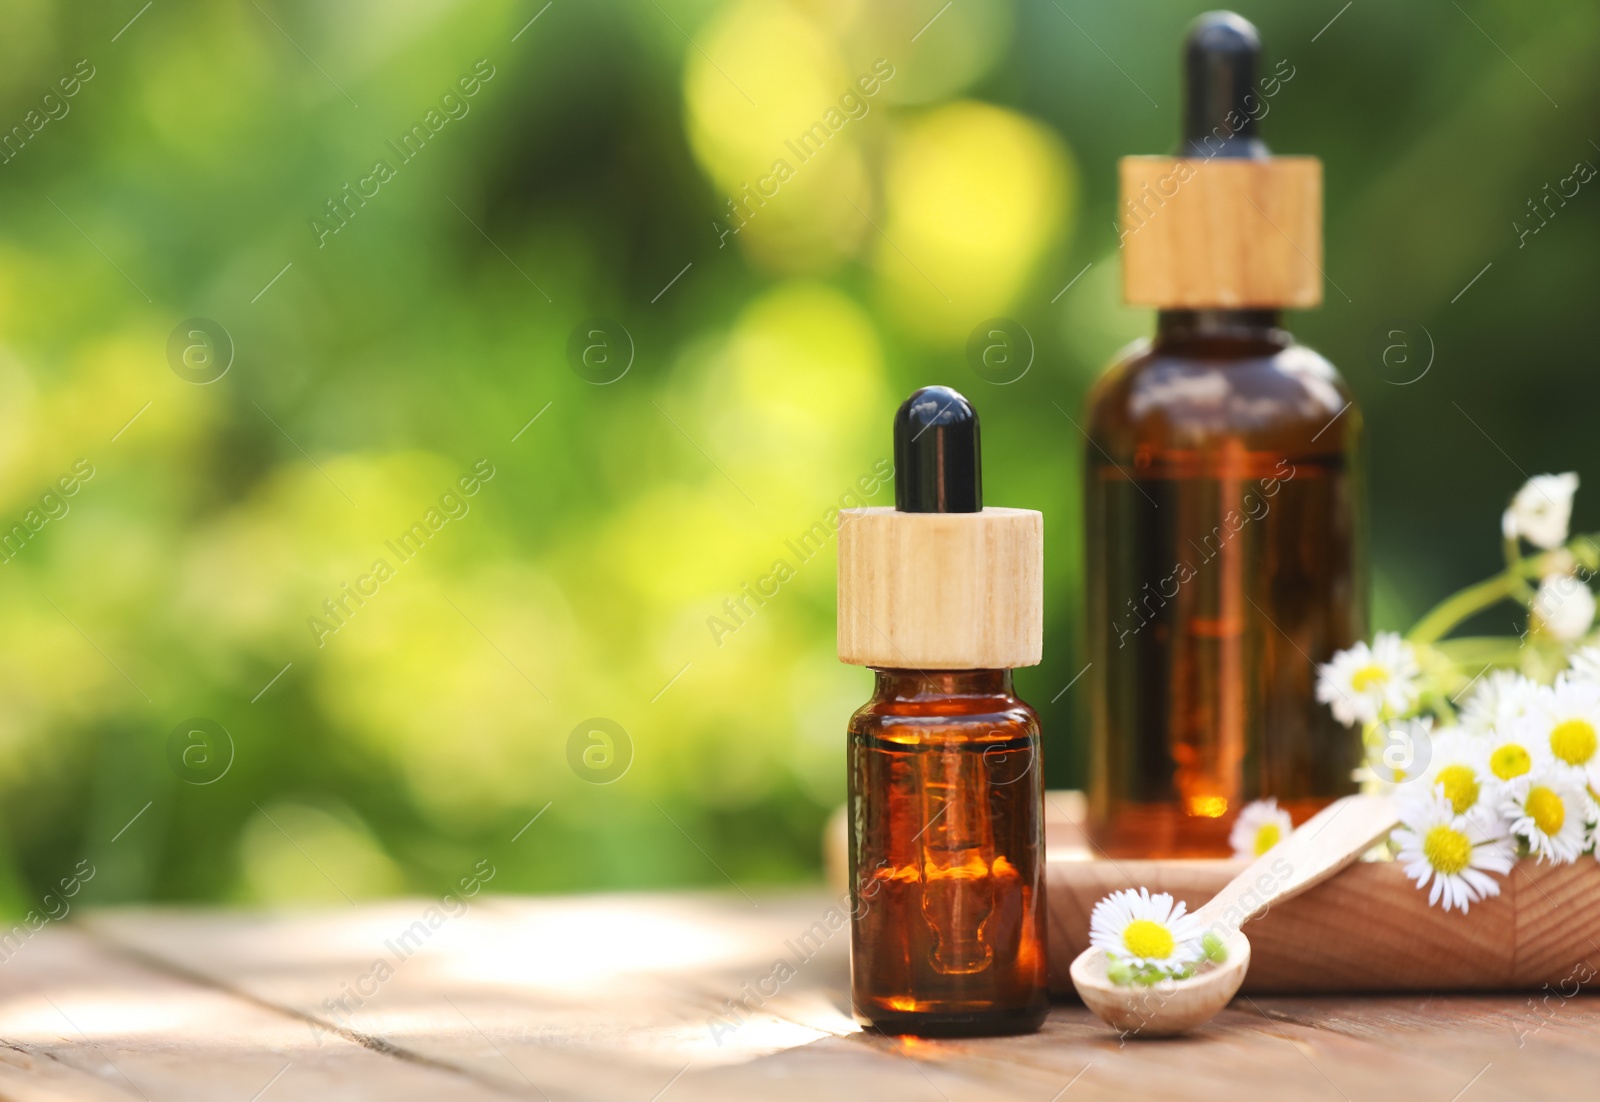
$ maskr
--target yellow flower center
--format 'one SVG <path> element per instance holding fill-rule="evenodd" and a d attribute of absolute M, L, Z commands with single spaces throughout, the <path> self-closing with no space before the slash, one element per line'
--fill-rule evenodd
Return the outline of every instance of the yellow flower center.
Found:
<path fill-rule="evenodd" d="M 1130 954 L 1147 959 L 1158 960 L 1170 957 L 1175 947 L 1173 936 L 1163 925 L 1147 919 L 1135 919 L 1124 928 L 1123 941 Z"/>
<path fill-rule="evenodd" d="M 1390 679 L 1389 671 L 1379 664 L 1370 664 L 1359 669 L 1352 675 L 1351 682 L 1352 689 L 1358 693 L 1364 693 L 1374 689 L 1381 689 Z"/>
<path fill-rule="evenodd" d="M 1558 793 L 1546 787 L 1538 786 L 1530 789 L 1524 805 L 1526 813 L 1534 822 L 1538 829 L 1547 836 L 1553 836 L 1561 830 L 1565 819 L 1565 807 Z"/>
<path fill-rule="evenodd" d="M 1532 766 L 1531 758 L 1526 749 L 1516 744 L 1506 744 L 1494 750 L 1490 758 L 1490 766 L 1495 775 L 1502 780 L 1509 780 L 1528 772 Z"/>
<path fill-rule="evenodd" d="M 1471 843 L 1464 833 L 1444 824 L 1430 829 L 1424 840 L 1424 855 L 1433 868 L 1444 875 L 1455 875 L 1468 867 L 1471 855 Z"/>
<path fill-rule="evenodd" d="M 1447 766 L 1440 770 L 1435 779 L 1436 786 L 1441 788 L 1451 803 L 1455 814 L 1463 814 L 1477 803 L 1480 793 L 1480 787 L 1474 771 L 1468 766 L 1459 764 Z"/>
<path fill-rule="evenodd" d="M 1600 739 L 1593 725 L 1582 719 L 1568 719 L 1556 725 L 1550 733 L 1550 748 L 1556 757 L 1572 765 L 1582 765 L 1588 762 L 1600 747 Z"/>
<path fill-rule="evenodd" d="M 1280 826 L 1276 823 L 1267 823 L 1258 829 L 1254 843 L 1254 852 L 1258 856 L 1267 852 L 1281 840 Z"/>

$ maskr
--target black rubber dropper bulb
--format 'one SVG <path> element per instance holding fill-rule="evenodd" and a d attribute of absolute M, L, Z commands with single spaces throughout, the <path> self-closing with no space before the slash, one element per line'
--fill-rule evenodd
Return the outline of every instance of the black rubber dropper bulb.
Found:
<path fill-rule="evenodd" d="M 894 420 L 894 443 L 896 511 L 915 513 L 970 513 L 982 511 L 979 421 L 975 410 L 961 394 L 946 386 L 932 386 L 918 389 L 899 407 Z"/>
<path fill-rule="evenodd" d="M 1261 111 L 1262 95 L 1255 87 L 1261 50 L 1260 36 L 1252 23 L 1233 12 L 1218 11 L 1201 14 L 1192 22 L 1185 38 L 1185 116 L 1181 156 L 1194 157 L 1265 158 L 1269 151 L 1257 133 L 1257 119 L 1252 115 Z"/>

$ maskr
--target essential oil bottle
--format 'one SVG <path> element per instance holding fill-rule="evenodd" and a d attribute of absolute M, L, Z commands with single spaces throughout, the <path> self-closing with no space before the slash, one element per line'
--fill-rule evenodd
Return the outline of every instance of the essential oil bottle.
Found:
<path fill-rule="evenodd" d="M 1039 663 L 1042 647 L 1042 515 L 1036 511 L 982 507 L 979 421 L 969 402 L 950 388 L 919 389 L 899 408 L 894 423 L 896 507 L 846 510 L 839 533 L 838 652 L 843 661 L 874 669 L 875 693 L 849 723 L 849 788 L 853 1006 L 859 1022 L 882 1033 L 951 1036 L 1029 1032 L 1040 1027 L 1047 1012 L 1040 727 L 1036 713 L 1013 692 L 1012 668 Z"/>
<path fill-rule="evenodd" d="M 1271 157 L 1257 127 L 1294 75 L 1289 65 L 1259 77 L 1260 42 L 1254 26 L 1233 13 L 1214 11 L 1195 20 L 1185 42 L 1187 97 L 1184 139 L 1177 157 L 1132 157 L 1122 160 L 1120 212 L 1125 299 L 1158 310 L 1156 333 L 1111 366 L 1089 396 L 1085 491 L 1091 704 L 1091 814 L 1095 843 L 1110 857 L 1227 856 L 1229 827 L 1244 803 L 1272 796 L 1299 822 L 1337 796 L 1353 791 L 1361 744 L 1315 701 L 1316 666 L 1366 634 L 1363 489 L 1358 457 L 1362 418 L 1344 381 L 1325 359 L 1295 342 L 1283 326 L 1282 310 L 1321 303 L 1321 164 L 1312 157 Z"/>

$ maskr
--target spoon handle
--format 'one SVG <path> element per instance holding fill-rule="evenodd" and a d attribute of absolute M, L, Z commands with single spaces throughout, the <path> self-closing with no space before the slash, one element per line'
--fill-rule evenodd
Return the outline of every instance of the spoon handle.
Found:
<path fill-rule="evenodd" d="M 1218 923 L 1233 931 L 1275 903 L 1286 900 L 1336 874 L 1389 833 L 1399 823 L 1392 798 L 1384 795 L 1352 795 L 1334 802 L 1292 832 L 1289 837 L 1250 864 L 1194 915 L 1205 927 Z"/>

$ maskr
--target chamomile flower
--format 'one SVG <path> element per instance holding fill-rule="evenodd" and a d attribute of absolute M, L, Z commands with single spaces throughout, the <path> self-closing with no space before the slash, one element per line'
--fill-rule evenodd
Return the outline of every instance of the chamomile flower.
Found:
<path fill-rule="evenodd" d="M 1575 651 L 1570 660 L 1570 669 L 1567 676 L 1571 679 L 1600 683 L 1600 647 L 1588 646 Z"/>
<path fill-rule="evenodd" d="M 1514 847 L 1500 819 L 1477 812 L 1456 815 L 1449 800 L 1440 792 L 1427 797 L 1402 802 L 1402 824 L 1391 835 L 1400 848 L 1397 859 L 1404 867 L 1407 875 L 1421 888 L 1430 888 L 1429 905 L 1441 904 L 1446 911 L 1459 907 L 1465 913 L 1472 902 L 1499 894 L 1499 884 L 1490 874 L 1509 874 L 1514 860 Z"/>
<path fill-rule="evenodd" d="M 1562 675 L 1551 688 L 1540 688 L 1530 712 L 1530 724 L 1544 736 L 1546 747 L 1557 762 L 1586 772 L 1592 764 L 1600 763 L 1600 683 Z"/>
<path fill-rule="evenodd" d="M 1328 704 L 1338 720 L 1347 726 L 1402 715 L 1413 707 L 1419 695 L 1417 681 L 1420 671 L 1413 648 L 1396 633 L 1378 633 L 1370 647 L 1364 642 L 1358 642 L 1349 649 L 1336 653 L 1331 661 L 1320 666 L 1316 695 L 1319 701 Z"/>
<path fill-rule="evenodd" d="M 1483 739 L 1457 729 L 1447 729 L 1434 737 L 1431 747 L 1431 756 L 1423 776 L 1427 784 L 1415 788 L 1426 793 L 1441 792 L 1450 803 L 1454 814 L 1461 815 L 1478 808 L 1488 806 L 1490 789 L 1493 784 L 1488 766 L 1488 750 Z"/>
<path fill-rule="evenodd" d="M 1570 694 L 1578 693 L 1577 686 L 1593 686 L 1600 690 L 1600 647 L 1590 646 L 1579 649 L 1570 659 L 1570 669 L 1558 677 L 1556 691 L 1564 689 Z M 1600 751 L 1591 754 L 1581 767 L 1584 771 L 1587 785 L 1592 798 L 1600 793 Z M 1586 741 L 1582 728 L 1572 727 L 1563 732 L 1561 749 L 1574 757 L 1579 755 Z M 1567 755 L 1556 751 L 1556 742 L 1552 730 L 1552 751 L 1561 760 L 1568 760 Z M 1600 732 L 1600 724 L 1591 719 L 1591 728 Z"/>
<path fill-rule="evenodd" d="M 1596 599 L 1592 590 L 1580 579 L 1570 574 L 1555 574 L 1542 579 L 1531 605 L 1532 612 L 1546 633 L 1559 642 L 1568 643 L 1581 639 L 1593 626 L 1596 610 Z"/>
<path fill-rule="evenodd" d="M 1510 723 L 1522 718 L 1533 704 L 1539 685 L 1521 674 L 1510 670 L 1496 670 L 1477 680 L 1477 686 L 1462 708 L 1460 720 L 1463 727 L 1476 733 L 1485 733 L 1498 724 Z"/>
<path fill-rule="evenodd" d="M 1509 540 L 1520 537 L 1537 546 L 1548 550 L 1561 546 L 1567 538 L 1574 495 L 1579 485 L 1579 476 L 1572 471 L 1558 475 L 1544 474 L 1532 477 L 1518 491 L 1502 518 L 1502 534 Z"/>
<path fill-rule="evenodd" d="M 1403 721 L 1378 723 L 1368 734 L 1365 761 L 1354 777 L 1365 785 L 1375 782 L 1382 792 L 1418 778 L 1430 761 L 1433 740 L 1432 717 L 1422 717 Z"/>
<path fill-rule="evenodd" d="M 1543 861 L 1559 864 L 1571 863 L 1588 847 L 1592 805 L 1579 777 L 1571 768 L 1549 764 L 1508 783 L 1501 792 L 1500 812 L 1509 823 L 1512 834 L 1526 841 L 1529 851 Z"/>
<path fill-rule="evenodd" d="M 1185 903 L 1174 901 L 1169 893 L 1150 894 L 1147 889 L 1115 891 L 1096 904 L 1091 916 L 1090 940 L 1092 946 L 1102 949 L 1115 959 L 1137 968 L 1152 969 L 1171 976 L 1179 976 L 1205 958 L 1204 932 L 1193 916 L 1185 914 Z"/>
<path fill-rule="evenodd" d="M 1289 813 L 1277 807 L 1275 798 L 1252 801 L 1241 810 L 1231 829 L 1229 841 L 1237 857 L 1252 858 L 1262 855 L 1289 836 L 1294 828 Z"/>
<path fill-rule="evenodd" d="M 1490 731 L 1486 744 L 1489 773 L 1497 782 L 1509 782 L 1546 764 L 1551 760 L 1547 737 L 1533 720 L 1525 718 L 1516 722 L 1500 724 Z"/>

